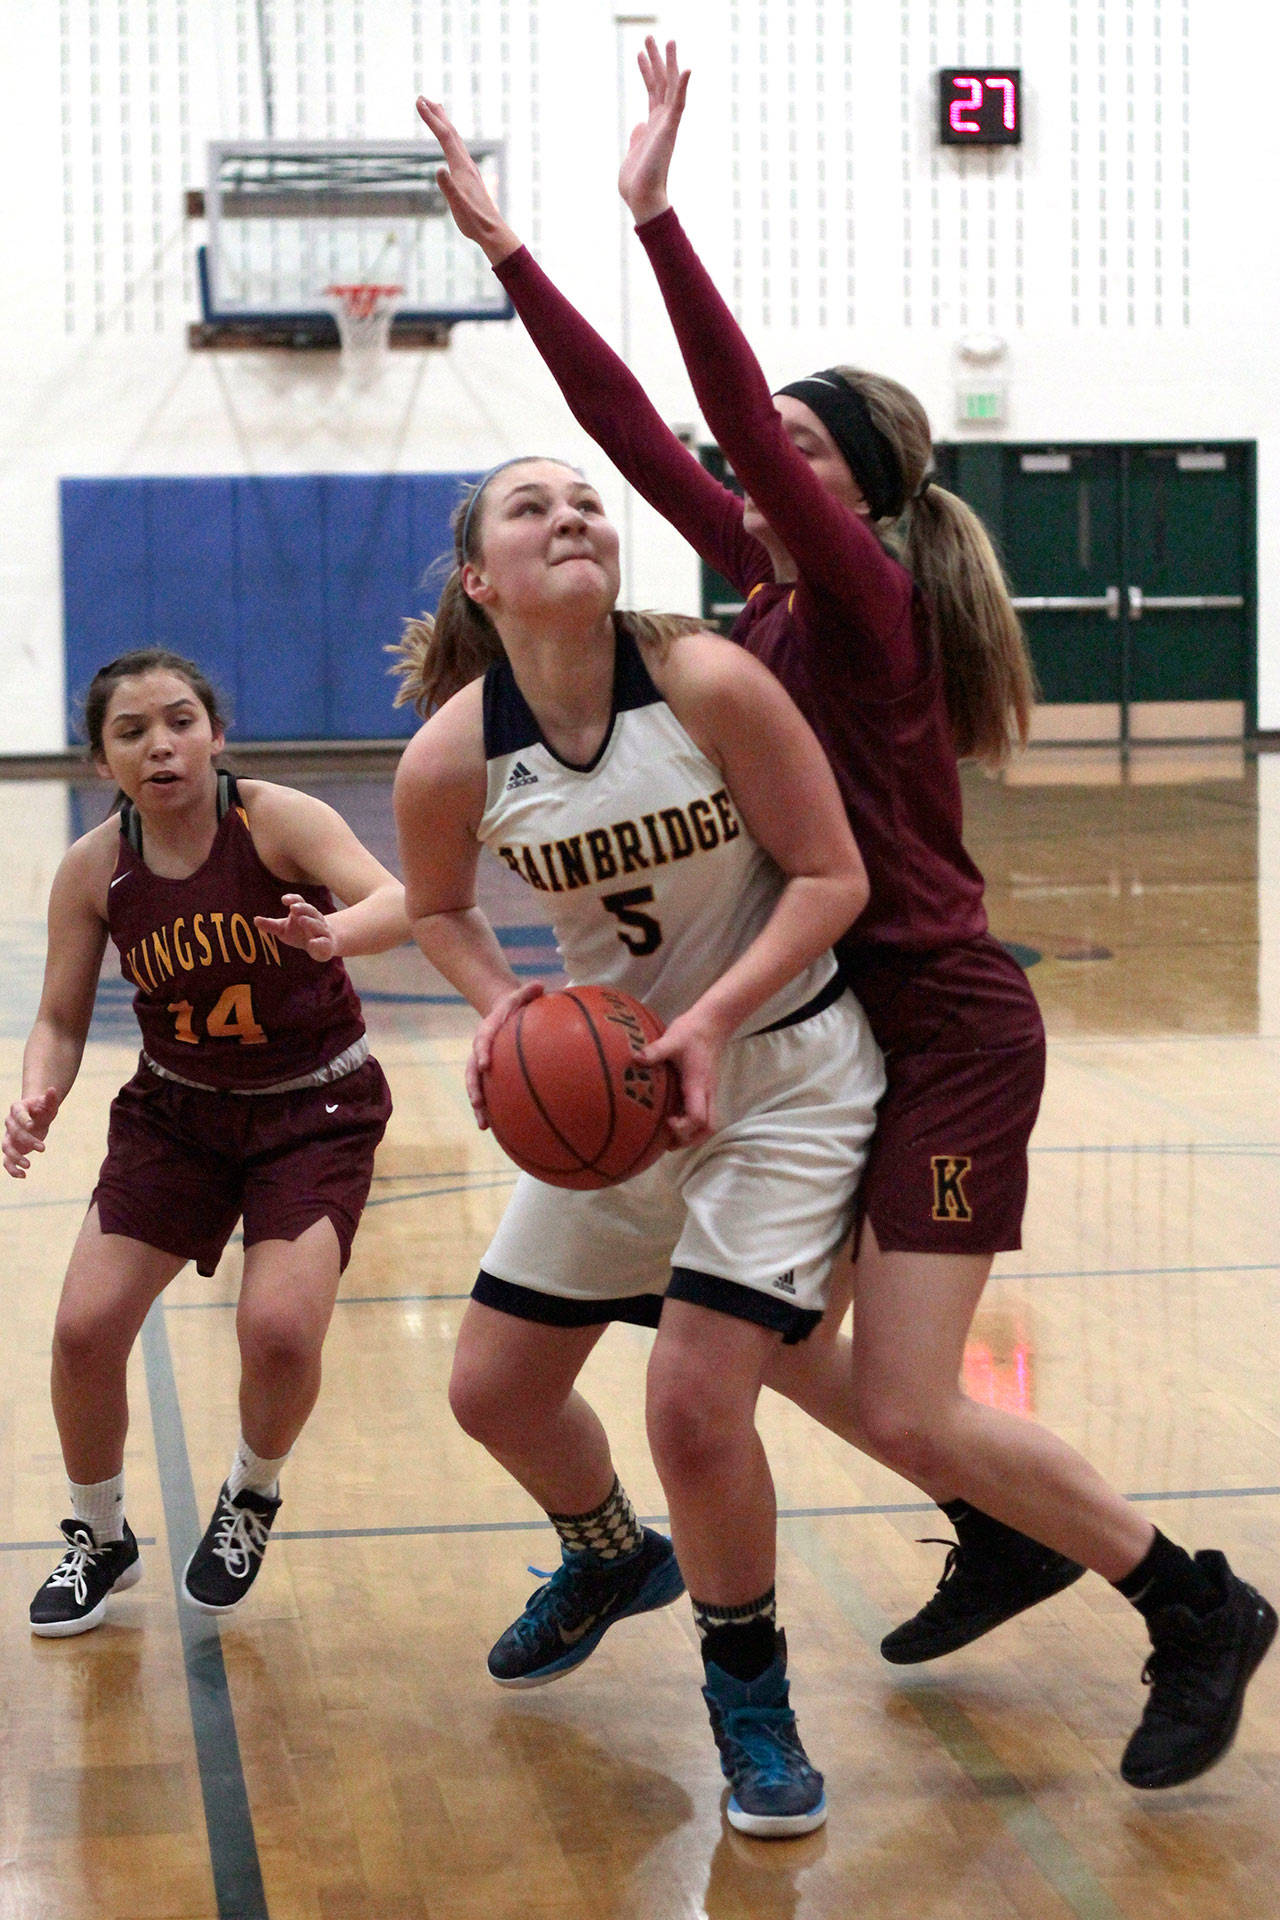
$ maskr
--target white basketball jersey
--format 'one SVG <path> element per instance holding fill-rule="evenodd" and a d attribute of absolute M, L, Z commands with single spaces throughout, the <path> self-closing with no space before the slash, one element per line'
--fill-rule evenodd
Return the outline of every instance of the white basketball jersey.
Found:
<path fill-rule="evenodd" d="M 618 625 L 612 726 L 590 766 L 572 766 L 548 748 L 505 660 L 489 670 L 484 687 L 484 730 L 489 784 L 478 838 L 544 899 L 570 981 L 618 985 L 647 1003 L 665 1024 L 693 1004 L 751 943 L 768 919 L 786 880 L 774 861 L 747 835 L 719 770 L 690 737 L 654 686 L 635 641 Z M 752 1032 L 785 1018 L 814 997 L 833 975 L 836 963 L 828 951 L 762 1006 L 749 1022 Z"/>

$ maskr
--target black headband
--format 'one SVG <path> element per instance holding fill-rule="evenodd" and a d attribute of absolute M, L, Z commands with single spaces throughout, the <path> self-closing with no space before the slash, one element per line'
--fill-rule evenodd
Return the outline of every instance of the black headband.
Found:
<path fill-rule="evenodd" d="M 867 402 L 834 367 L 791 383 L 778 390 L 804 402 L 826 427 L 865 498 L 873 520 L 899 516 L 905 504 L 905 490 L 899 459 L 889 439 L 873 422 Z"/>

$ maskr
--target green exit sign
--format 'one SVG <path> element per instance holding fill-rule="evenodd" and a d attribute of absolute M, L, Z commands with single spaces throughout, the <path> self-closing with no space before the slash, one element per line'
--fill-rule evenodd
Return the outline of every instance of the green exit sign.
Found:
<path fill-rule="evenodd" d="M 1007 393 L 1003 385 L 975 386 L 961 386 L 957 391 L 957 419 L 959 425 L 976 425 L 997 426 L 1005 424 L 1007 405 Z"/>

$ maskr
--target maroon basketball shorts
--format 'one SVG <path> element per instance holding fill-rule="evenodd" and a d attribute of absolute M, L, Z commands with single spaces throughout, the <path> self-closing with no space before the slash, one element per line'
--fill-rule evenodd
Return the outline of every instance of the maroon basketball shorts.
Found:
<path fill-rule="evenodd" d="M 986 935 L 926 954 L 849 952 L 841 955 L 846 976 L 861 1001 L 885 1057 L 887 1084 L 860 1192 L 859 1217 L 870 1219 L 882 1250 L 983 1255 L 1020 1247 L 1028 1179 L 1028 1145 L 1044 1085 L 1045 1041 L 1040 1010 L 1022 969 L 996 941 Z"/>
<path fill-rule="evenodd" d="M 103 1232 L 122 1235 L 194 1261 L 202 1274 L 212 1274 L 238 1221 L 243 1216 L 245 1247 L 270 1239 L 293 1241 L 322 1217 L 333 1222 L 344 1268 L 371 1182 L 374 1154 L 391 1112 L 390 1094 L 380 1066 L 372 1057 L 350 1074 L 324 1086 L 248 1096 L 192 1088 L 159 1077 L 143 1064 L 111 1103 L 107 1151 L 92 1198 Z"/>

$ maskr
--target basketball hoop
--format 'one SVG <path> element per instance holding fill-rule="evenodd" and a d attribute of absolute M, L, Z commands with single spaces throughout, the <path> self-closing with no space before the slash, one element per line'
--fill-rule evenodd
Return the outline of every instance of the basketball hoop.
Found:
<path fill-rule="evenodd" d="M 325 290 L 325 301 L 333 313 L 338 329 L 344 371 L 355 385 L 365 385 L 377 378 L 385 365 L 391 324 L 405 291 L 403 286 L 367 283 L 329 285 Z"/>

